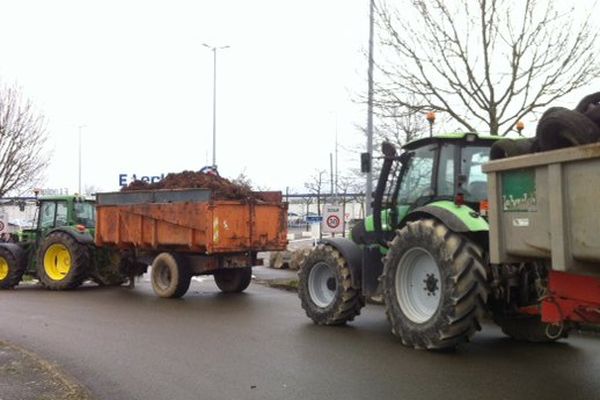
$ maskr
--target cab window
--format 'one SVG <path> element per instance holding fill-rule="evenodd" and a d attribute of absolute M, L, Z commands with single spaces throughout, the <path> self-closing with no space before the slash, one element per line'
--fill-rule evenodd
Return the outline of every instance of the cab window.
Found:
<path fill-rule="evenodd" d="M 415 150 L 408 162 L 407 170 L 403 175 L 400 187 L 398 201 L 399 204 L 412 204 L 419 198 L 433 195 L 432 179 L 434 162 L 437 146 L 432 146 L 428 148 L 423 148 Z"/>
<path fill-rule="evenodd" d="M 54 226 L 58 227 L 67 225 L 68 219 L 68 210 L 67 203 L 65 202 L 57 202 L 56 213 L 56 221 Z"/>
<path fill-rule="evenodd" d="M 455 188 L 455 174 L 454 159 L 456 146 L 451 144 L 443 144 L 440 151 L 439 166 L 437 181 L 437 186 L 438 196 L 454 196 Z"/>
<path fill-rule="evenodd" d="M 478 202 L 487 198 L 487 176 L 482 170 L 482 165 L 489 161 L 489 154 L 490 148 L 486 147 L 472 146 L 474 147 L 463 147 L 461 159 L 461 173 L 464 177 L 465 181 L 463 184 L 464 195 L 466 201 Z"/>
<path fill-rule="evenodd" d="M 74 205 L 75 218 L 78 224 L 84 225 L 86 227 L 91 228 L 95 228 L 95 221 L 96 217 L 94 204 L 89 202 L 76 202 Z"/>
<path fill-rule="evenodd" d="M 53 228 L 54 224 L 56 209 L 56 202 L 42 202 L 40 209 L 40 226 L 42 229 L 47 228 Z"/>

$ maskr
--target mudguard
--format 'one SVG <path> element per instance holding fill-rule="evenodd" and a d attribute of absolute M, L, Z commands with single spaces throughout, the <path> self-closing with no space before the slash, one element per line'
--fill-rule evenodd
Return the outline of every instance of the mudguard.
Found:
<path fill-rule="evenodd" d="M 80 232 L 75 229 L 71 227 L 61 227 L 54 229 L 47 234 L 55 232 L 63 232 L 69 235 L 75 239 L 78 243 L 86 245 L 93 244 L 95 243 L 94 238 L 88 231 L 84 232 Z"/>
<path fill-rule="evenodd" d="M 329 245 L 339 251 L 346 261 L 351 271 L 352 277 L 351 275 L 352 286 L 356 289 L 361 289 L 362 254 L 362 248 L 352 241 L 346 238 L 326 238 L 320 240 L 319 244 Z"/>
<path fill-rule="evenodd" d="M 405 218 L 402 223 L 403 226 L 406 222 L 421 219 L 425 216 L 431 216 L 441 221 L 451 230 L 458 233 L 479 232 L 485 232 L 489 231 L 489 226 L 486 220 L 479 215 L 475 210 L 465 205 L 458 206 L 450 201 L 438 201 L 411 211 Z"/>

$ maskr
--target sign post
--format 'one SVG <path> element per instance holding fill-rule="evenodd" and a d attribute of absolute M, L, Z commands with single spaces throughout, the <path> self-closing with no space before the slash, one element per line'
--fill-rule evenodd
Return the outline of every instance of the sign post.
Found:
<path fill-rule="evenodd" d="M 324 208 L 322 226 L 322 232 L 327 233 L 331 233 L 335 236 L 335 233 L 343 233 L 344 227 L 344 216 L 343 212 L 342 207 L 335 205 L 325 205 Z"/>

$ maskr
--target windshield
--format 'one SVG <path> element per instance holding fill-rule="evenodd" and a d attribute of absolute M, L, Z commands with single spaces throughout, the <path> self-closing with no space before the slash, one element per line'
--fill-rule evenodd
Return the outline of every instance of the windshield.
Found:
<path fill-rule="evenodd" d="M 487 175 L 482 170 L 482 165 L 489 161 L 489 157 L 490 147 L 476 146 L 471 147 L 465 147 L 462 149 L 461 162 L 461 174 L 465 180 L 463 184 L 463 192 L 465 197 L 465 201 L 472 202 L 478 202 L 487 198 Z"/>
<path fill-rule="evenodd" d="M 75 202 L 74 205 L 75 217 L 76 223 L 83 225 L 88 228 L 94 228 L 95 224 L 96 216 L 94 204 L 89 202 Z"/>

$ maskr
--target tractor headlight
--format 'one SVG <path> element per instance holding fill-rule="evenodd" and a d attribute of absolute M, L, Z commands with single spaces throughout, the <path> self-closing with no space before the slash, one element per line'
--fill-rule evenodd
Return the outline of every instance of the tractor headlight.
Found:
<path fill-rule="evenodd" d="M 466 141 L 472 143 L 470 142 L 475 142 L 477 138 L 477 134 L 473 133 L 469 133 L 465 135 L 465 139 Z"/>

